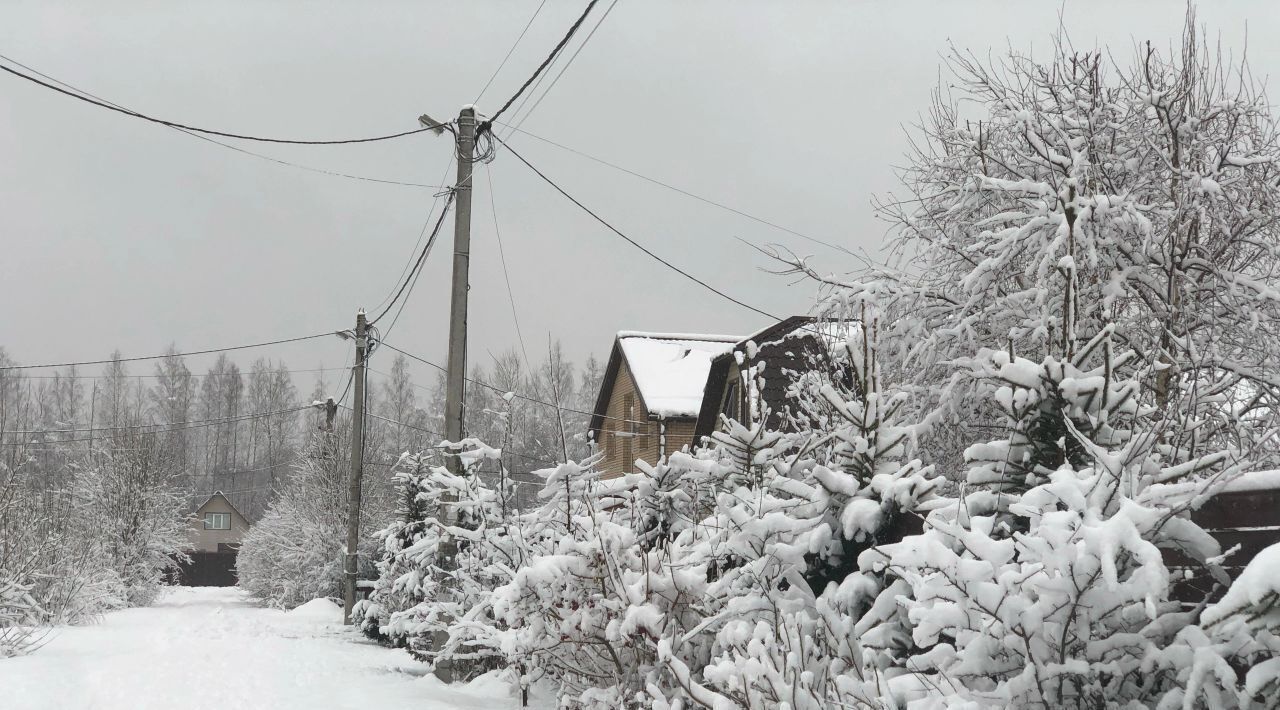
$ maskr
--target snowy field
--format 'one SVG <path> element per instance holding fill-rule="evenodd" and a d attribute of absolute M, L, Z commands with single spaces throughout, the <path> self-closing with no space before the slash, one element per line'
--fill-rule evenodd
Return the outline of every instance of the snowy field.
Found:
<path fill-rule="evenodd" d="M 237 588 L 172 588 L 154 606 L 111 613 L 96 625 L 59 629 L 46 645 L 30 656 L 0 660 L 0 707 L 10 710 L 134 710 L 185 707 L 214 707 L 232 709 L 309 710 L 359 708 L 434 710 L 498 709 L 519 707 L 505 684 L 483 678 L 468 686 L 446 687 L 404 652 L 380 647 L 341 625 L 341 608 L 319 600 L 288 613 L 256 607 Z"/>

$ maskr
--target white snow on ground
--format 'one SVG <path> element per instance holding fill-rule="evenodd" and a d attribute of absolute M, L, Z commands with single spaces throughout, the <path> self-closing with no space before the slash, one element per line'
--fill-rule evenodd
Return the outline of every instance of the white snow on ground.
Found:
<path fill-rule="evenodd" d="M 341 626 L 341 609 L 327 601 L 314 601 L 290 613 L 256 607 L 239 588 L 176 588 L 168 589 L 154 606 L 111 613 L 96 625 L 59 629 L 47 644 L 30 656 L 0 660 L 0 708 L 7 710 L 132 710 L 208 707 L 232 710 L 334 710 L 374 708 L 381 710 L 497 710 L 520 707 L 507 685 L 485 677 L 467 686 L 445 686 L 403 651 L 383 648 L 364 639 L 353 628 Z"/>

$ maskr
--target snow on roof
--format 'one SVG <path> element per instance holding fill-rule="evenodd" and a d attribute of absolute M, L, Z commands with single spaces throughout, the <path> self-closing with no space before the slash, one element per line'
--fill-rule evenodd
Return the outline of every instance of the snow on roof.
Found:
<path fill-rule="evenodd" d="M 1220 492 L 1248 492 L 1280 489 L 1280 470 L 1266 470 L 1243 473 L 1225 484 Z"/>
<path fill-rule="evenodd" d="M 676 340 L 685 341 L 692 340 L 719 343 L 735 343 L 741 340 L 742 336 L 733 335 L 713 334 L 668 333 L 636 331 L 620 331 L 616 334 L 619 339 L 628 338 L 639 338 L 663 340 Z"/>
<path fill-rule="evenodd" d="M 828 348 L 840 348 L 850 338 L 861 333 L 861 323 L 855 320 L 845 321 L 821 320 L 810 317 L 796 316 L 765 327 L 741 340 L 739 344 L 753 343 L 757 346 L 781 342 L 793 338 L 816 337 L 824 341 Z M 795 321 L 790 329 L 779 331 L 779 327 L 788 321 Z"/>
<path fill-rule="evenodd" d="M 649 413 L 661 417 L 696 417 L 700 409 L 712 358 L 732 350 L 740 336 L 646 333 L 623 331 L 618 334 L 618 341 L 637 389 Z"/>

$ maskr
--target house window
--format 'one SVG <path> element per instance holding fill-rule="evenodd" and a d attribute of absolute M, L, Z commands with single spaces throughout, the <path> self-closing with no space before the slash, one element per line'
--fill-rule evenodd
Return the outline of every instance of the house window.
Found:
<path fill-rule="evenodd" d="M 634 415 L 633 397 L 630 393 L 623 396 L 623 410 L 628 433 L 621 435 L 624 437 L 621 444 L 622 468 L 623 472 L 632 472 L 634 465 L 633 439 L 636 430 L 631 420 Z"/>
<path fill-rule="evenodd" d="M 737 420 L 740 418 L 739 413 L 738 401 L 740 396 L 739 391 L 739 384 L 737 380 L 733 380 L 726 388 L 723 401 L 721 406 L 720 413 L 730 419 Z"/>
<path fill-rule="evenodd" d="M 209 530 L 230 530 L 230 513 L 206 513 L 204 517 L 204 529 Z"/>

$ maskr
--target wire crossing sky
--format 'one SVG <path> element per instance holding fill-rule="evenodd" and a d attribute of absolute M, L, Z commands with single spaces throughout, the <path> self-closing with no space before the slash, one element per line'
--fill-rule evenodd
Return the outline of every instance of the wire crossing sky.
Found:
<path fill-rule="evenodd" d="M 939 57 L 952 45 L 985 57 L 1016 37 L 1020 47 L 1044 51 L 1061 18 L 1077 48 L 1105 46 L 1123 60 L 1140 39 L 1167 46 L 1180 35 L 1185 8 L 1180 3 L 1072 1 L 1068 6 L 979 2 L 934 5 L 925 21 L 911 4 L 813 2 L 802 13 L 789 3 L 624 1 L 597 4 L 551 64 L 502 118 L 540 137 L 645 177 L 646 181 L 519 133 L 506 137 L 526 158 L 617 229 L 705 282 L 762 312 L 782 316 L 809 311 L 816 289 L 765 272 L 775 264 L 743 243 L 790 248 L 827 274 L 861 269 L 863 254 L 879 254 L 886 234 L 871 199 L 895 194 L 894 167 L 908 148 L 907 127 L 919 120 L 939 79 Z M 357 308 L 371 310 L 400 284 L 438 189 L 453 147 L 447 134 L 329 146 L 225 142 L 249 156 L 3 74 L 0 78 L 0 194 L 4 195 L 6 251 L 0 262 L 3 347 L 23 364 L 106 359 L 116 347 L 127 357 L 229 344 L 269 342 L 306 332 L 350 328 Z M 404 2 L 375 11 L 339 3 L 212 4 L 188 9 L 124 0 L 107 9 L 93 2 L 6 3 L 0 10 L 0 53 L 87 92 L 163 121 L 238 135 L 310 141 L 413 134 L 423 113 L 446 123 L 480 94 L 479 113 L 491 116 L 530 78 L 587 8 L 587 1 L 484 3 Z M 492 165 L 507 276 L 491 218 L 478 215 L 473 227 L 469 352 L 479 354 L 519 347 L 509 293 L 517 299 L 521 330 L 531 343 L 558 336 L 573 359 L 605 355 L 617 330 L 749 333 L 767 324 L 767 317 L 720 298 L 634 250 L 500 149 Z M 396 306 L 395 344 L 435 361 L 444 360 L 450 247 L 441 242 Z M 1280 76 L 1280 48 L 1255 40 L 1280 32 L 1280 16 L 1262 1 L 1199 7 L 1199 20 L 1227 47 L 1247 47 L 1255 76 Z M 341 366 L 349 347 L 334 337 L 262 350 L 298 369 Z M 189 362 L 199 373 L 213 354 Z"/>

